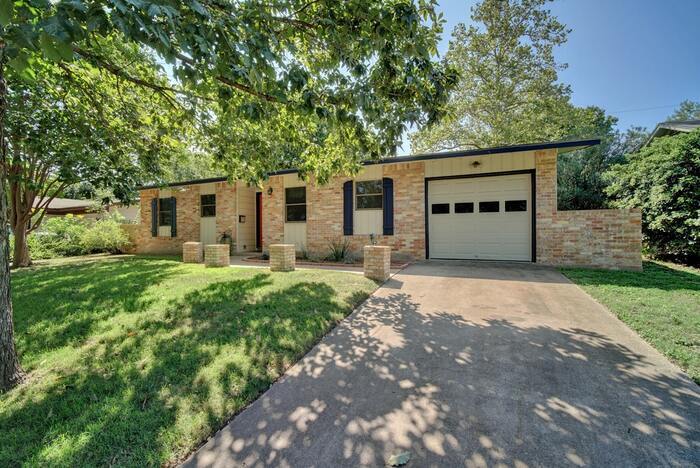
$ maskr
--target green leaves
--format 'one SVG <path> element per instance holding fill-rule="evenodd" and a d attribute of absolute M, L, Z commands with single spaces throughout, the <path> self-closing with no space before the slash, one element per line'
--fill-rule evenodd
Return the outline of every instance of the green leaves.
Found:
<path fill-rule="evenodd" d="M 44 32 L 42 32 L 39 37 L 39 44 L 45 57 L 54 62 L 65 61 L 71 61 L 73 58 L 73 52 L 71 44 L 58 39 Z"/>
<path fill-rule="evenodd" d="M 472 19 L 479 27 L 460 24 L 454 29 L 446 59 L 448 65 L 459 73 L 460 81 L 445 107 L 450 117 L 437 125 L 429 125 L 411 136 L 412 149 L 418 152 L 524 143 L 561 139 L 566 132 L 566 127 L 559 117 L 568 110 L 571 90 L 558 82 L 557 73 L 564 65 L 556 62 L 553 55 L 554 48 L 566 41 L 567 30 L 546 8 L 547 0 L 483 0 L 473 8 Z M 415 47 L 418 56 L 427 56 L 429 49 L 418 42 Z M 439 101 L 446 95 L 441 89 L 431 99 Z M 444 81 L 449 86 L 454 74 Z"/>
<path fill-rule="evenodd" d="M 9 25 L 12 20 L 14 9 L 14 0 L 0 0 L 0 25 L 5 26 Z"/>

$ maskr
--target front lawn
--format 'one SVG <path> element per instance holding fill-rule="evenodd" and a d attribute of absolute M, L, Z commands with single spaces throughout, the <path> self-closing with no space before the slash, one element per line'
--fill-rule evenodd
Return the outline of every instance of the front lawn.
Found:
<path fill-rule="evenodd" d="M 644 263 L 644 272 L 630 272 L 575 269 L 562 269 L 563 273 L 611 311 L 644 339 L 686 371 L 694 381 L 700 384 L 700 270 L 665 263 L 648 261 Z"/>
<path fill-rule="evenodd" d="M 200 265 L 185 265 L 169 258 L 109 257 L 54 263 L 12 273 L 17 344 L 25 370 L 29 372 L 28 382 L 0 397 L 0 466 L 33 465 L 48 466 L 169 465 L 181 460 L 238 411 L 252 401 L 377 286 L 358 274 L 316 270 L 275 273 L 263 269 L 243 268 L 206 269 Z"/>

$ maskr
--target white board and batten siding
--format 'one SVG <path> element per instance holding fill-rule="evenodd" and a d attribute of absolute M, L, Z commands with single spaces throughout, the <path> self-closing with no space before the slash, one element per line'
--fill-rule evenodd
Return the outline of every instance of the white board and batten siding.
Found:
<path fill-rule="evenodd" d="M 288 244 L 294 244 L 296 252 L 300 252 L 306 249 L 307 229 L 307 222 L 286 222 L 286 200 L 284 200 L 285 208 L 284 238 L 284 242 Z M 291 174 L 286 174 L 283 176 L 284 188 L 299 187 L 308 185 L 303 179 L 299 178 L 295 172 Z M 307 219 L 310 210 L 308 194 L 307 192 Z M 283 193 L 283 200 L 285 196 Z"/>
<path fill-rule="evenodd" d="M 534 152 L 502 154 L 443 159 L 426 162 L 426 178 L 455 177 L 453 178 L 428 180 L 428 240 L 429 258 L 532 261 L 532 195 L 531 174 L 506 174 L 515 171 L 534 170 Z M 490 174 L 483 177 L 473 177 L 480 174 Z M 462 178 L 457 176 L 471 176 Z"/>

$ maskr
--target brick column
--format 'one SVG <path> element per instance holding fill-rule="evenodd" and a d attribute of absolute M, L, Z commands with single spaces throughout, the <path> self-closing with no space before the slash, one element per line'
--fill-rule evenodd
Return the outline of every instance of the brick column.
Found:
<path fill-rule="evenodd" d="M 201 242 L 184 242 L 183 245 L 183 252 L 182 257 L 184 263 L 201 263 L 203 259 L 203 248 Z"/>
<path fill-rule="evenodd" d="M 205 265 L 208 267 L 212 267 L 229 266 L 230 262 L 229 244 L 210 244 L 205 247 Z"/>
<path fill-rule="evenodd" d="M 371 245 L 363 247 L 364 261 L 364 275 L 368 278 L 379 281 L 386 281 L 390 275 L 390 268 L 391 248 L 387 246 Z"/>
<path fill-rule="evenodd" d="M 295 248 L 294 244 L 273 244 L 269 246 L 270 264 L 270 271 L 293 271 L 295 268 Z"/>

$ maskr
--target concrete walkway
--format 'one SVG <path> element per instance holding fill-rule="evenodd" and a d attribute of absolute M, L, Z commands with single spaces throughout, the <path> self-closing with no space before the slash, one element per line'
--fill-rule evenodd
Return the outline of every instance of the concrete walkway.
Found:
<path fill-rule="evenodd" d="M 218 433 L 186 463 L 190 466 L 383 466 L 391 455 L 408 451 L 412 459 L 407 466 L 697 466 L 700 461 L 700 388 L 592 299 L 554 270 L 532 266 L 458 262 L 415 264 L 397 274 L 254 403 Z"/>

